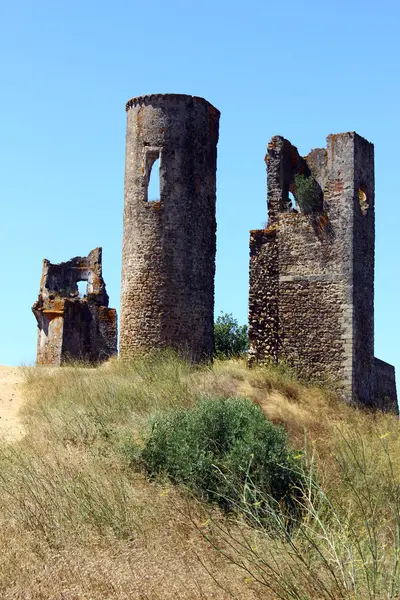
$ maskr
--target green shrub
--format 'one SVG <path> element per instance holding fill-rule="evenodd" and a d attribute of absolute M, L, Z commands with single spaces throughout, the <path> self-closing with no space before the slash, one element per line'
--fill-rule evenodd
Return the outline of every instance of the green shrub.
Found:
<path fill-rule="evenodd" d="M 214 325 L 214 354 L 216 358 L 223 359 L 235 357 L 238 357 L 246 353 L 249 347 L 248 329 L 246 325 L 240 326 L 232 314 L 225 313 L 221 313 Z"/>
<path fill-rule="evenodd" d="M 320 201 L 320 192 L 319 187 L 316 181 L 312 176 L 307 177 L 298 173 L 295 177 L 295 199 L 301 211 L 305 213 L 309 213 L 319 209 Z"/>
<path fill-rule="evenodd" d="M 195 407 L 188 410 L 180 409 L 161 414 L 152 421 L 150 433 L 142 453 L 142 458 L 150 474 L 165 473 L 175 482 L 184 484 L 201 497 L 216 502 L 225 507 L 246 503 L 248 498 L 256 505 L 254 491 L 259 490 L 263 497 L 269 496 L 278 501 L 284 500 L 290 502 L 293 486 L 299 484 L 299 477 L 296 473 L 295 462 L 288 448 L 288 440 L 284 430 L 270 423 L 263 414 L 260 408 L 247 399 L 232 399 L 210 398 L 199 402 Z"/>

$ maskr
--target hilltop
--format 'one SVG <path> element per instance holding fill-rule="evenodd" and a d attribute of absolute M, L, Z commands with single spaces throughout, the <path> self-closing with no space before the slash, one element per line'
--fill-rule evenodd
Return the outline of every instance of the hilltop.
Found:
<path fill-rule="evenodd" d="M 1 556 L 0 597 L 59 600 L 157 598 L 247 598 L 398 598 L 400 433 L 398 420 L 394 415 L 366 412 L 339 402 L 333 391 L 319 386 L 307 386 L 283 368 L 247 368 L 244 361 L 216 361 L 212 367 L 192 367 L 172 355 L 157 355 L 151 359 L 126 362 L 113 360 L 97 368 L 74 366 L 51 369 L 0 368 L 0 415 L 7 423 L 7 438 L 0 447 L 0 550 Z M 201 397 L 248 398 L 261 407 L 268 419 L 288 431 L 292 449 L 316 480 L 304 523 L 284 541 L 265 528 L 256 528 L 237 514 L 225 514 L 219 508 L 202 501 L 164 477 L 149 478 L 127 450 L 134 443 L 143 448 L 148 418 L 179 407 L 188 411 Z"/>

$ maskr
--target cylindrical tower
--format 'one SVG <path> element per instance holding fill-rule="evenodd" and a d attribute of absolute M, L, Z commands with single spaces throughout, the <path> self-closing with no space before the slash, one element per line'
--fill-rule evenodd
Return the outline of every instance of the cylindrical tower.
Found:
<path fill-rule="evenodd" d="M 127 356 L 137 349 L 172 347 L 185 351 L 194 362 L 213 356 L 213 324 L 216 236 L 216 153 L 220 112 L 203 98 L 174 94 L 157 94 L 133 98 L 126 105 L 127 119 L 123 245 L 120 332 L 120 352 L 122 357 Z M 156 168 L 159 168 L 159 197 L 149 196 L 150 177 L 157 177 Z"/>

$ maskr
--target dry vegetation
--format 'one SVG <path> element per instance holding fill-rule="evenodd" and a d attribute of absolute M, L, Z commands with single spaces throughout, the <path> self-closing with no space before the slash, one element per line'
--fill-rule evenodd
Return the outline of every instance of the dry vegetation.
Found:
<path fill-rule="evenodd" d="M 96 369 L 73 366 L 55 370 L 26 369 L 24 424 L 26 435 L 22 440 L 0 446 L 0 598 L 74 600 L 141 599 L 310 598 L 387 599 L 400 597 L 399 573 L 400 441 L 398 419 L 390 415 L 370 414 L 341 404 L 326 389 L 306 387 L 282 369 L 247 369 L 243 361 L 218 362 L 211 368 L 192 368 L 174 356 L 159 356 L 130 363 L 114 361 Z M 296 530 L 288 535 L 278 506 L 272 510 L 276 526 L 242 518 L 243 514 L 227 516 L 191 497 L 188 493 L 165 480 L 150 481 L 127 461 L 125 449 L 132 440 L 142 444 L 141 432 L 151 414 L 177 406 L 190 407 L 203 396 L 246 397 L 260 405 L 269 419 L 286 427 L 307 471 L 312 471 L 304 515 Z"/>

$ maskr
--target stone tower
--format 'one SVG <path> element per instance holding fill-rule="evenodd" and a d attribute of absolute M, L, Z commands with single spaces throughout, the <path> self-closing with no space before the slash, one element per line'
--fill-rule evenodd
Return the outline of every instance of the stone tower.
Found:
<path fill-rule="evenodd" d="M 172 347 L 185 351 L 195 361 L 213 357 L 213 323 L 216 234 L 216 150 L 219 128 L 219 111 L 202 98 L 175 94 L 156 94 L 133 98 L 126 104 L 127 120 L 122 270 L 120 340 L 120 351 L 122 358 L 137 349 Z M 159 172 L 159 195 L 155 199 L 148 194 L 150 178 L 158 166 Z"/>
<path fill-rule="evenodd" d="M 374 357 L 374 246 L 375 242 L 374 149 L 372 144 L 354 132 L 327 136 L 327 149 L 316 149 L 303 159 L 289 141 L 279 136 L 272 137 L 266 156 L 268 180 L 268 223 L 266 229 L 250 232 L 250 299 L 249 306 L 250 362 L 263 362 L 267 360 L 284 360 L 306 377 L 335 379 L 347 400 L 373 406 L 380 405 L 388 409 L 397 406 L 394 368 Z M 300 207 L 300 184 L 306 184 L 313 197 L 312 205 Z"/>

